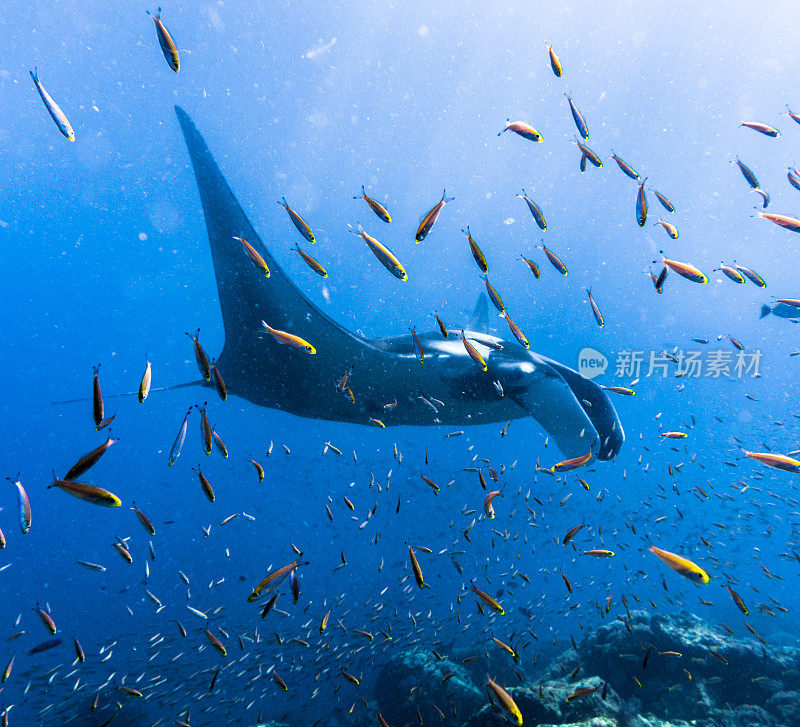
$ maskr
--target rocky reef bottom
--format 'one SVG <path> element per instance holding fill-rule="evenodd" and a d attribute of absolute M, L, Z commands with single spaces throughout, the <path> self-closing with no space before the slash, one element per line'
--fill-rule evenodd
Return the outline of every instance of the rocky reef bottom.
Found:
<path fill-rule="evenodd" d="M 526 679 L 518 669 L 513 680 L 500 681 L 519 709 L 525 724 L 547 727 L 800 727 L 800 650 L 791 646 L 766 645 L 757 634 L 745 641 L 688 613 L 657 614 L 635 611 L 627 618 L 608 623 L 552 661 L 538 678 Z M 373 699 L 391 727 L 424 723 L 442 724 L 433 709 L 450 724 L 480 727 L 493 724 L 516 723 L 510 713 L 491 700 L 486 686 L 485 661 L 457 653 L 438 659 L 428 651 L 401 651 L 383 665 Z"/>

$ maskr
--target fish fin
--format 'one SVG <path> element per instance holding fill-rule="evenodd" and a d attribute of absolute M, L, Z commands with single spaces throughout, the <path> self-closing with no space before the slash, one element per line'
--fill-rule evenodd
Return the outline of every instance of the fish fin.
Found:
<path fill-rule="evenodd" d="M 762 319 L 766 316 L 770 314 L 772 310 L 769 305 L 763 304 L 762 303 L 760 315 L 760 319 Z"/>
<path fill-rule="evenodd" d="M 354 346 L 366 346 L 364 339 L 346 330 L 315 306 L 287 276 L 255 231 L 225 179 L 205 140 L 188 114 L 179 106 L 174 107 L 179 121 L 193 169 L 205 217 L 216 280 L 225 334 L 224 349 L 217 359 L 220 369 L 234 371 L 242 368 L 242 362 L 267 355 L 275 366 L 298 367 L 297 359 L 288 348 L 277 346 L 265 347 L 253 333 L 260 330 L 260 319 L 268 319 L 273 328 L 290 331 L 316 344 L 323 337 L 329 350 L 352 350 Z M 271 272 L 271 278 L 253 274 L 252 265 L 233 238 L 234 234 L 243 236 L 265 261 Z"/>
<path fill-rule="evenodd" d="M 486 293 L 481 292 L 477 300 L 472 315 L 466 326 L 466 330 L 482 333 L 487 333 L 489 329 L 488 306 Z"/>

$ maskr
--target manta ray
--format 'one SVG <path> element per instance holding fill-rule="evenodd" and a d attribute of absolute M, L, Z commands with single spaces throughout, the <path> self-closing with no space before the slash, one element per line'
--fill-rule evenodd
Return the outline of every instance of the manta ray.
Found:
<path fill-rule="evenodd" d="M 568 367 L 487 332 L 485 298 L 463 333 L 487 362 L 485 372 L 469 356 L 464 343 L 453 333 L 446 339 L 439 331 L 417 334 L 425 355 L 423 366 L 417 359 L 411 334 L 369 339 L 347 330 L 313 304 L 280 268 L 241 208 L 198 128 L 183 108 L 175 107 L 192 165 L 206 221 L 224 327 L 224 348 L 216 360 L 231 396 L 302 417 L 369 425 L 373 419 L 386 425 L 477 425 L 533 416 L 568 459 L 592 453 L 605 461 L 615 456 L 624 441 L 623 425 L 603 388 Z M 264 336 L 262 320 L 272 327 L 301 337 L 317 349 L 313 356 Z M 243 236 L 265 261 L 271 272 L 269 279 L 255 269 L 238 239 Z M 335 386 L 347 371 L 354 401 Z"/>

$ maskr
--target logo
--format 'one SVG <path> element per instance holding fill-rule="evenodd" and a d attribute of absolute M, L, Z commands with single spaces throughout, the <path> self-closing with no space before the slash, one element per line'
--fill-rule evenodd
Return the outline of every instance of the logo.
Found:
<path fill-rule="evenodd" d="M 578 372 L 584 377 L 588 379 L 594 378 L 604 373 L 608 367 L 608 359 L 600 352 L 586 346 L 579 352 L 578 361 Z"/>

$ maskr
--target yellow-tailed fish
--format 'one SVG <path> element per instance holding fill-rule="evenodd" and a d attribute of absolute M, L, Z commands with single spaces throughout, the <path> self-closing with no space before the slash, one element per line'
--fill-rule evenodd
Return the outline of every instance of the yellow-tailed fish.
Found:
<path fill-rule="evenodd" d="M 553 49 L 551 45 L 548 45 L 548 51 L 550 64 L 553 71 L 556 77 L 561 78 L 563 74 L 563 68 L 560 60 Z"/>
<path fill-rule="evenodd" d="M 442 198 L 436 205 L 425 214 L 417 229 L 415 236 L 415 243 L 421 243 L 429 233 L 437 220 L 444 206 L 455 199 L 454 197 L 447 198 L 446 194 L 446 190 L 443 190 Z"/>
<path fill-rule="evenodd" d="M 708 584 L 710 577 L 707 572 L 688 559 L 676 554 L 663 550 L 651 545 L 648 550 L 659 558 L 671 568 L 688 579 L 700 584 Z"/>
<path fill-rule="evenodd" d="M 541 248 L 555 269 L 563 275 L 568 275 L 568 271 L 566 267 L 559 257 L 557 256 L 545 246 L 541 244 Z"/>
<path fill-rule="evenodd" d="M 380 219 L 386 223 L 391 223 L 391 217 L 388 211 L 380 203 L 366 195 L 364 186 L 362 184 L 362 195 L 354 196 L 354 199 L 363 199 L 368 204 L 370 208 Z"/>
<path fill-rule="evenodd" d="M 58 127 L 62 134 L 71 142 L 75 142 L 75 135 L 69 121 L 64 113 L 44 88 L 39 80 L 37 70 L 35 69 L 29 73 L 34 82 L 38 92 L 49 114 Z"/>
<path fill-rule="evenodd" d="M 172 70 L 177 73 L 180 69 L 180 62 L 177 48 L 170 34 L 161 20 L 161 8 L 159 7 L 156 15 L 153 16 L 148 10 L 147 12 L 153 19 L 156 27 L 159 44 L 165 59 Z"/>
<path fill-rule="evenodd" d="M 376 257 L 386 269 L 399 279 L 403 281 L 408 281 L 407 273 L 397 257 L 389 248 L 364 231 L 359 223 L 358 231 L 350 229 L 352 233 L 362 238 Z"/>
<path fill-rule="evenodd" d="M 244 237 L 234 236 L 233 239 L 239 241 L 247 255 L 256 269 L 268 279 L 271 275 L 269 267 L 263 258 L 259 253 Z"/>
<path fill-rule="evenodd" d="M 467 237 L 471 252 L 475 261 L 479 268 L 484 274 L 488 274 L 488 265 L 484 254 L 471 235 L 469 226 L 467 226 L 466 230 L 461 230 Z"/>
<path fill-rule="evenodd" d="M 119 507 L 122 503 L 116 495 L 109 491 L 96 486 L 84 483 L 64 480 L 54 477 L 54 482 L 47 488 L 57 487 L 77 498 L 89 503 L 106 507 Z"/>
<path fill-rule="evenodd" d="M 311 355 L 316 354 L 316 350 L 313 345 L 297 335 L 271 328 L 266 322 L 262 320 L 262 325 L 267 333 L 268 333 L 279 343 L 295 349 L 302 350 Z"/>
<path fill-rule="evenodd" d="M 328 274 L 324 267 L 313 257 L 305 252 L 298 245 L 294 248 L 304 261 L 312 270 L 323 278 L 327 278 Z"/>
<path fill-rule="evenodd" d="M 510 130 L 515 133 L 528 140 L 536 142 L 543 142 L 543 136 L 534 128 L 526 122 L 522 121 L 517 121 L 511 122 L 509 118 L 506 123 L 506 126 L 498 134 L 499 137 L 503 132 Z"/>
<path fill-rule="evenodd" d="M 286 201 L 285 196 L 277 203 L 283 207 L 289 215 L 292 222 L 298 231 L 302 234 L 305 239 L 313 244 L 315 242 L 315 238 L 313 232 L 310 227 L 301 216 L 290 207 Z"/>
<path fill-rule="evenodd" d="M 148 359 L 146 362 L 146 367 L 139 386 L 138 393 L 138 399 L 141 404 L 148 396 L 150 391 L 152 380 L 152 374 L 151 363 Z"/>
<path fill-rule="evenodd" d="M 523 724 L 523 718 L 519 708 L 508 692 L 495 682 L 487 675 L 488 685 L 502 708 L 509 713 L 518 727 Z"/>
<path fill-rule="evenodd" d="M 523 199 L 526 203 L 539 228 L 543 231 L 547 231 L 547 225 L 543 214 L 540 208 L 527 194 L 524 188 L 522 190 L 522 194 L 517 194 L 516 196 Z"/>
<path fill-rule="evenodd" d="M 487 371 L 488 367 L 484 358 L 471 342 L 465 337 L 463 329 L 461 332 L 461 340 L 468 354 L 477 365 L 485 372 Z"/>

